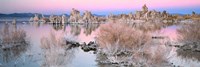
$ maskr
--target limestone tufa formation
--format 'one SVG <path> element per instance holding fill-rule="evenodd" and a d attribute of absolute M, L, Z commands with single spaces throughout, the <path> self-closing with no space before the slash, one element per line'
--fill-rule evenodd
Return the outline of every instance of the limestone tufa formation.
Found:
<path fill-rule="evenodd" d="M 76 10 L 77 9 L 72 8 L 72 10 L 70 14 L 69 22 L 78 22 L 80 19 L 81 18 L 80 11 Z"/>

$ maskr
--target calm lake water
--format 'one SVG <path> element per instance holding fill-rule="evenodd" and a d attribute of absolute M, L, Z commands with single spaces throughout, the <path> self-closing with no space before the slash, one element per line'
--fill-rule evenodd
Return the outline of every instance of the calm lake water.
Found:
<path fill-rule="evenodd" d="M 79 47 L 68 50 L 56 49 L 52 51 L 55 51 L 67 53 L 66 55 L 58 55 L 61 53 L 50 54 L 52 53 L 49 54 L 47 50 L 43 50 L 41 47 L 41 38 L 46 37 L 50 37 L 50 33 L 52 32 L 56 33 L 56 37 L 64 33 L 73 36 L 77 41 L 81 42 L 85 42 L 87 43 L 91 41 L 94 41 L 96 34 L 97 36 L 98 28 L 101 24 L 68 24 L 62 25 L 42 24 L 23 24 L 20 22 L 21 23 L 17 23 L 17 28 L 21 28 L 25 30 L 27 35 L 27 40 L 30 41 L 30 45 L 26 46 L 21 46 L 17 48 L 9 50 L 3 51 L 5 50 L 0 50 L 0 67 L 40 67 L 44 66 L 48 64 L 50 65 L 53 63 L 58 63 L 60 67 L 116 67 L 113 65 L 108 65 L 98 64 L 96 61 L 96 53 L 95 55 L 92 51 L 88 52 L 85 52 L 79 48 Z M 172 47 L 172 51 L 170 53 L 171 57 L 168 61 L 173 64 L 177 66 L 190 67 L 200 67 L 200 53 L 182 52 L 184 51 L 179 50 L 179 53 L 175 52 L 177 51 L 175 47 Z M 154 33 L 155 35 L 159 35 L 168 36 L 169 38 L 170 39 L 175 41 L 177 37 L 176 30 L 177 26 L 171 26 Z M 4 23 L 0 23 L 0 29 L 4 28 Z M 52 55 L 49 57 L 54 59 L 50 59 L 45 56 Z M 187 54 L 189 53 L 190 55 Z"/>

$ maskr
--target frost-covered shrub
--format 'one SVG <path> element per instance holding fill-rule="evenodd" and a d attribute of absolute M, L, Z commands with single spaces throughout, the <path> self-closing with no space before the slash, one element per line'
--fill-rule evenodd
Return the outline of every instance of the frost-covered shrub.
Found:
<path fill-rule="evenodd" d="M 41 66 L 42 67 L 62 67 L 69 66 L 68 64 L 71 62 L 74 56 L 74 51 L 76 51 L 72 49 L 68 50 L 65 49 L 69 48 L 69 45 L 66 44 L 66 38 L 65 40 L 66 35 L 64 38 L 64 34 L 56 34 L 56 32 L 51 31 L 50 35 L 49 37 L 45 37 L 41 38 L 41 44 L 40 48 L 41 47 L 43 51 L 42 55 L 43 53 L 43 62 Z M 61 36 L 56 36 L 59 35 Z"/>
<path fill-rule="evenodd" d="M 130 65 L 137 66 L 158 65 L 164 63 L 166 60 L 165 52 L 170 52 L 163 49 L 166 47 L 159 45 L 154 46 L 156 45 L 153 42 L 150 34 L 146 32 L 146 33 L 138 29 L 133 28 L 128 25 L 121 23 L 109 23 L 101 26 L 96 39 L 97 42 L 100 47 L 99 51 L 97 54 L 97 61 L 100 63 L 107 63 L 123 65 L 127 65 L 132 66 Z"/>
<path fill-rule="evenodd" d="M 198 22 L 189 23 L 191 24 L 184 25 L 177 30 L 177 31 L 179 35 L 178 39 L 180 42 L 189 43 L 195 43 L 200 45 L 200 22 L 196 21 Z"/>
<path fill-rule="evenodd" d="M 5 24 L 4 26 L 0 31 L 0 38 L 1 42 L 0 45 L 1 45 L 5 48 L 9 48 L 10 47 L 19 45 L 23 44 L 27 44 L 28 41 L 26 39 L 26 33 L 23 29 L 19 28 L 15 25 Z"/>

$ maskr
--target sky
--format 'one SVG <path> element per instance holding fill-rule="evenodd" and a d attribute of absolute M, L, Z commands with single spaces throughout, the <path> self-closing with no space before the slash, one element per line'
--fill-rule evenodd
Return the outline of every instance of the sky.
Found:
<path fill-rule="evenodd" d="M 0 13 L 7 13 L 5 14 L 14 13 L 34 13 L 53 14 L 69 14 L 72 8 L 74 8 L 83 12 L 86 10 L 88 10 L 95 14 L 103 15 L 112 13 L 115 14 L 134 12 L 138 10 L 141 10 L 141 7 L 145 4 L 148 6 L 149 10 L 154 10 L 161 11 L 165 10 L 170 13 L 189 14 L 193 11 L 197 12 L 195 13 L 200 13 L 200 0 L 0 0 Z"/>

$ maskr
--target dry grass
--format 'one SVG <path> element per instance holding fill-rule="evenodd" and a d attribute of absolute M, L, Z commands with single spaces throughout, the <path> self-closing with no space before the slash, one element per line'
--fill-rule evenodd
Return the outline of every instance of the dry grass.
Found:
<path fill-rule="evenodd" d="M 97 61 L 98 59 L 100 63 L 117 63 L 126 65 L 143 66 L 158 65 L 163 63 L 167 60 L 166 59 L 165 53 L 170 51 L 165 50 L 165 48 L 160 45 L 155 45 L 152 41 L 151 36 L 148 32 L 144 33 L 143 31 L 136 29 L 133 28 L 128 25 L 121 23 L 109 23 L 102 26 L 100 26 L 100 30 L 97 36 L 97 42 L 99 45 L 101 49 L 100 49 L 98 54 L 96 55 L 98 56 Z M 103 56 L 104 58 L 104 59 L 102 58 Z"/>

